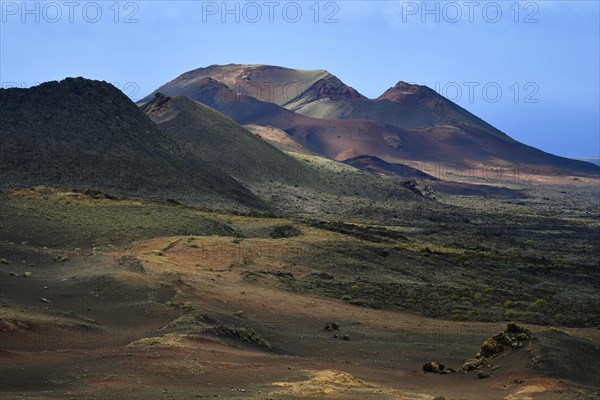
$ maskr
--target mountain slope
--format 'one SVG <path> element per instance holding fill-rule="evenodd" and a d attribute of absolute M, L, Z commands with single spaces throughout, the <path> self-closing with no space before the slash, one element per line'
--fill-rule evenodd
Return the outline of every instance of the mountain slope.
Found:
<path fill-rule="evenodd" d="M 142 110 L 180 145 L 187 150 L 233 176 L 241 182 L 248 184 L 271 180 L 291 184 L 307 186 L 315 186 L 315 182 L 310 171 L 300 162 L 275 148 L 224 115 L 205 105 L 184 96 L 170 97 L 157 93 L 153 100 L 142 106 Z"/>
<path fill-rule="evenodd" d="M 2 188 L 40 185 L 102 189 L 113 193 L 153 198 L 169 198 L 209 207 L 263 207 L 262 203 L 249 191 L 234 179 L 184 150 L 165 134 L 121 92 L 108 83 L 78 78 L 68 78 L 60 82 L 50 82 L 28 89 L 0 89 L 0 184 Z"/>
<path fill-rule="evenodd" d="M 389 163 L 401 163 L 409 161 L 423 161 L 456 165 L 466 168 L 487 168 L 491 166 L 505 169 L 524 168 L 539 174 L 560 175 L 584 174 L 598 175 L 600 169 L 591 164 L 552 155 L 519 142 L 427 87 L 399 82 L 376 99 L 368 99 L 330 73 L 322 70 L 304 71 L 272 66 L 231 64 L 223 66 L 216 65 L 187 72 L 157 89 L 168 95 L 185 95 L 213 107 L 240 123 L 275 127 L 288 133 L 298 143 L 313 152 L 338 160 L 364 155 L 376 156 Z"/>
<path fill-rule="evenodd" d="M 341 197 L 356 196 L 366 201 L 394 198 L 409 201 L 422 201 L 421 194 L 402 179 L 385 179 L 330 160 L 282 152 L 241 126 L 231 119 L 209 107 L 184 96 L 166 96 L 158 92 L 152 101 L 146 103 L 140 108 L 157 123 L 159 127 L 187 151 L 232 175 L 249 188 L 258 196 L 275 207 L 289 211 L 291 204 L 296 203 L 293 209 L 306 210 L 314 207 L 315 202 L 320 203 L 320 207 L 337 207 L 330 200 L 338 201 Z M 237 101 L 223 103 L 220 96 L 209 99 L 212 105 L 221 104 L 226 108 L 232 104 L 245 104 L 237 94 Z M 280 107 L 250 98 L 249 103 L 259 107 L 263 104 L 268 108 Z M 284 109 L 284 113 L 292 113 Z"/>
<path fill-rule="evenodd" d="M 387 163 L 379 158 L 365 155 L 361 155 L 344 160 L 344 163 L 355 167 L 359 169 L 369 171 L 383 175 L 400 176 L 406 178 L 410 178 L 425 179 L 434 181 L 439 179 L 431 175 L 425 173 L 420 170 L 410 166 L 402 164 L 395 164 Z"/>

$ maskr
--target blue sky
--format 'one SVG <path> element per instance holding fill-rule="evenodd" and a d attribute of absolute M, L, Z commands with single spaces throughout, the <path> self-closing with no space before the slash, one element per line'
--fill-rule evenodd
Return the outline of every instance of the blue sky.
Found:
<path fill-rule="evenodd" d="M 329 1 L 296 1 L 217 2 L 205 1 L 49 1 L 35 2 L 1 1 L 0 62 L 0 81 L 3 86 L 31 86 L 40 82 L 74 76 L 105 80 L 115 84 L 135 100 L 144 96 L 160 85 L 191 69 L 214 64 L 237 63 L 270 64 L 302 69 L 326 69 L 368 97 L 376 97 L 399 80 L 428 85 L 520 141 L 559 155 L 598 157 L 600 152 L 600 32 L 599 1 Z"/>

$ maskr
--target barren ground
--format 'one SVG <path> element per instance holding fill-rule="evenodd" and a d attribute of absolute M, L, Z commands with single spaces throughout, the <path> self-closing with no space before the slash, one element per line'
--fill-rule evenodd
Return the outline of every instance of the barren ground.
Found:
<path fill-rule="evenodd" d="M 429 215 L 436 220 L 418 223 L 419 218 L 375 226 L 349 225 L 303 218 L 252 217 L 212 213 L 170 204 L 97 198 L 67 191 L 39 189 L 2 193 L 0 288 L 1 391 L 3 399 L 186 399 L 190 398 L 265 399 L 328 398 L 351 399 L 497 399 L 600 399 L 597 379 L 599 335 L 597 253 L 598 217 L 591 208 L 565 207 L 565 213 L 539 222 L 563 231 L 562 242 L 546 243 L 555 233 L 535 228 L 547 206 L 495 201 L 477 210 L 470 197 L 444 197 L 439 201 L 454 206 L 468 206 L 477 220 L 460 241 L 453 235 L 457 228 L 439 210 Z M 444 374 L 423 373 L 422 364 L 433 359 L 459 371 L 464 361 L 475 356 L 483 342 L 516 318 L 544 339 L 499 357 L 482 367 L 493 374 L 489 379 L 478 379 L 475 372 Z M 483 224 L 490 235 L 479 250 L 473 246 Z M 553 325 L 568 333 L 569 341 L 545 332 Z M 526 229 L 532 232 L 528 246 L 520 246 L 519 237 Z M 514 240 L 492 232 L 512 226 Z M 564 245 L 579 246 L 577 254 L 570 254 Z M 536 368 L 535 357 L 542 357 L 544 368 Z M 560 282 L 571 297 L 561 296 Z M 323 329 L 334 321 L 339 330 Z M 507 214 L 514 219 L 501 225 Z"/>

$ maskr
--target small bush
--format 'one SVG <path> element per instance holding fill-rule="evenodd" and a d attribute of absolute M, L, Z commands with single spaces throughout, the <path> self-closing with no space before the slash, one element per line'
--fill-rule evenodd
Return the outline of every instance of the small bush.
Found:
<path fill-rule="evenodd" d="M 548 305 L 548 303 L 545 299 L 541 298 L 537 298 L 532 304 L 533 307 L 538 308 L 544 307 Z"/>
<path fill-rule="evenodd" d="M 463 321 L 465 318 L 462 314 L 461 310 L 457 309 L 455 309 L 451 311 L 451 319 L 455 321 Z"/>
<path fill-rule="evenodd" d="M 516 312 L 514 310 L 510 309 L 508 309 L 504 314 L 505 318 L 510 319 L 514 318 L 516 316 Z"/>
<path fill-rule="evenodd" d="M 507 308 L 511 308 L 513 304 L 513 301 L 509 299 L 504 302 L 504 307 Z"/>
<path fill-rule="evenodd" d="M 348 302 L 346 301 L 351 301 L 351 297 L 348 295 L 343 295 L 341 298 L 341 300 L 345 301 Z"/>

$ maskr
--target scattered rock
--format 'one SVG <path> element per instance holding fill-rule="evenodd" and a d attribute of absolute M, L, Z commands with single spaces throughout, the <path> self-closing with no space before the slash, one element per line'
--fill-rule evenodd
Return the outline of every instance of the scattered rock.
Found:
<path fill-rule="evenodd" d="M 240 328 L 242 329 L 227 327 L 222 325 L 217 327 L 206 330 L 205 332 L 214 334 L 218 336 L 223 336 L 228 337 L 264 347 L 272 349 L 271 344 L 261 336 L 259 332 L 251 328 Z"/>
<path fill-rule="evenodd" d="M 446 367 L 442 364 L 438 362 L 434 361 L 426 362 L 423 366 L 423 371 L 425 372 L 440 373 L 444 373 L 442 372 L 444 369 Z"/>
<path fill-rule="evenodd" d="M 58 255 L 54 257 L 54 261 L 57 262 L 65 262 L 69 260 L 70 259 L 66 256 Z"/>
<path fill-rule="evenodd" d="M 484 342 L 476 356 L 476 358 L 465 361 L 462 368 L 465 371 L 477 370 L 477 374 L 480 379 L 488 378 L 490 375 L 486 372 L 478 370 L 486 360 L 497 356 L 509 350 L 519 348 L 533 339 L 532 333 L 525 327 L 517 323 L 509 323 L 504 332 L 501 332 L 489 338 Z"/>
<path fill-rule="evenodd" d="M 478 370 L 477 373 L 477 377 L 480 379 L 485 379 L 490 377 L 491 375 L 488 373 L 484 371 Z"/>
<path fill-rule="evenodd" d="M 340 339 L 344 341 L 350 341 L 350 336 L 347 334 L 343 334 L 339 333 L 341 334 L 335 334 L 335 336 L 333 337 Z"/>
<path fill-rule="evenodd" d="M 532 334 L 527 328 L 517 323 L 509 323 L 505 331 L 497 334 L 486 340 L 482 346 L 480 352 L 481 356 L 485 358 L 492 357 L 509 350 L 513 348 L 518 348 L 523 346 L 523 344 L 532 339 Z"/>
<path fill-rule="evenodd" d="M 30 278 L 32 276 L 32 272 L 28 271 L 24 273 L 23 276 L 23 277 Z"/>
<path fill-rule="evenodd" d="M 314 273 L 310 275 L 313 275 L 315 277 L 326 280 L 332 280 L 335 278 L 334 276 L 330 274 L 325 272 L 320 272 L 322 273 Z"/>
<path fill-rule="evenodd" d="M 458 371 L 454 370 L 456 369 L 450 368 L 446 368 L 441 372 L 444 374 L 448 374 L 457 373 Z"/>
<path fill-rule="evenodd" d="M 484 363 L 484 359 L 481 358 L 477 359 L 470 359 L 465 362 L 462 367 L 462 369 L 466 371 L 479 369 L 478 368 Z"/>
<path fill-rule="evenodd" d="M 424 197 L 434 200 L 436 199 L 436 191 L 430 186 L 425 186 L 422 191 L 421 191 Z"/>
<path fill-rule="evenodd" d="M 45 298 L 41 298 L 39 301 L 43 303 L 51 303 L 51 301 Z"/>
<path fill-rule="evenodd" d="M 164 253 L 160 250 L 154 249 L 156 250 L 152 250 L 152 253 L 157 256 L 162 256 L 163 254 Z"/>
<path fill-rule="evenodd" d="M 339 330 L 339 324 L 336 322 L 329 322 L 331 323 L 327 323 L 324 328 L 325 331 L 335 331 Z"/>
<path fill-rule="evenodd" d="M 301 235 L 303 232 L 291 225 L 281 225 L 283 226 L 278 226 L 272 229 L 270 236 L 274 239 L 278 239 L 295 237 Z"/>
<path fill-rule="evenodd" d="M 10 263 L 4 258 L 0 258 L 0 264 L 4 264 L 7 265 Z"/>

